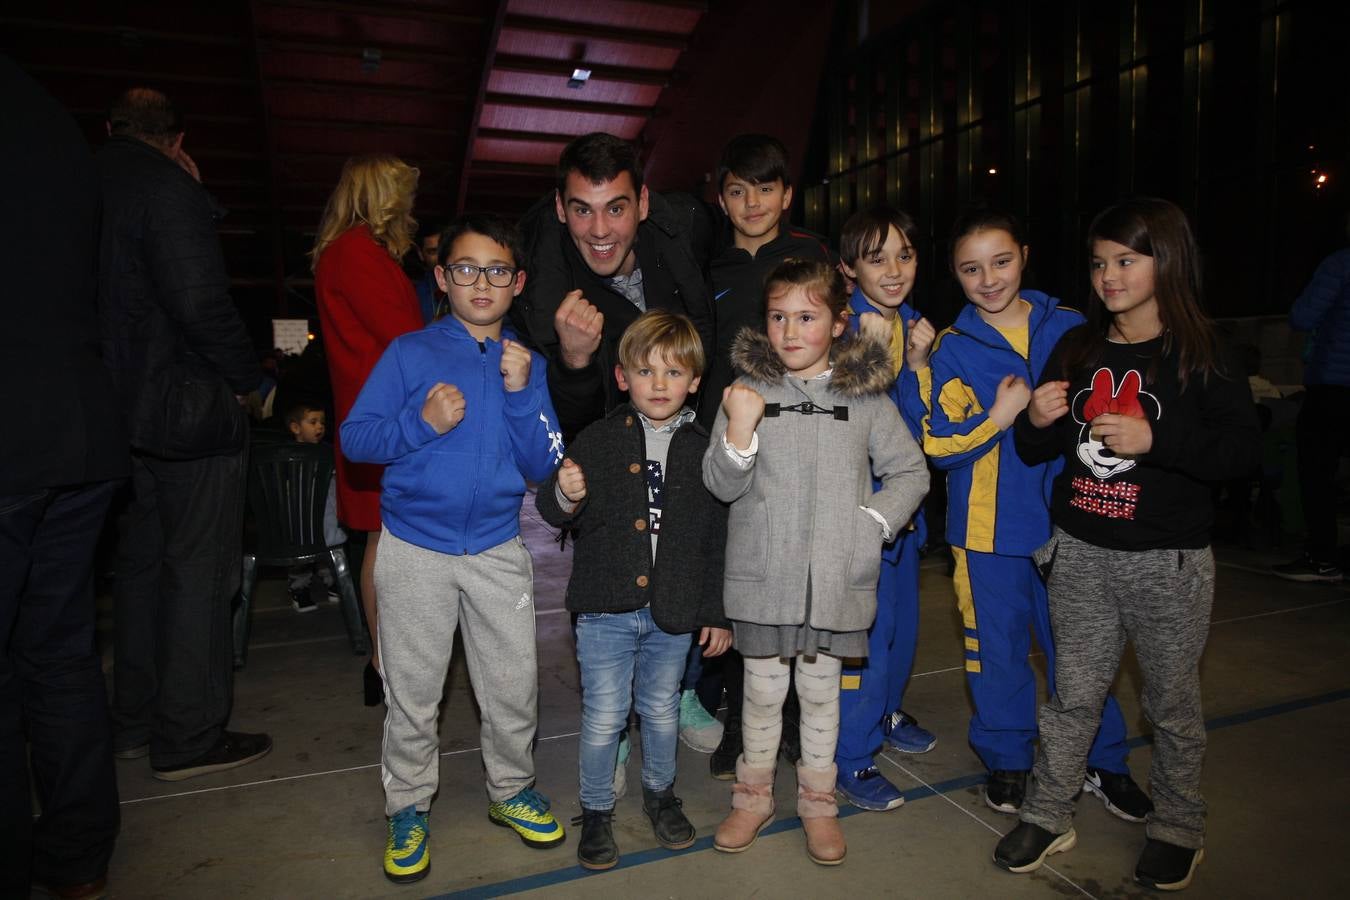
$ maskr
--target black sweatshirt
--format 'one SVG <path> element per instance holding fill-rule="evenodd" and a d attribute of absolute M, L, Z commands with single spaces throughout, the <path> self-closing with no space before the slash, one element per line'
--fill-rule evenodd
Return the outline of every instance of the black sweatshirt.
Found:
<path fill-rule="evenodd" d="M 1072 378 L 1068 392 L 1070 412 L 1045 429 L 1035 428 L 1024 410 L 1014 424 L 1017 454 L 1030 465 L 1063 456 L 1065 463 L 1052 485 L 1051 513 L 1054 524 L 1079 539 L 1110 550 L 1201 549 L 1209 544 L 1213 516 L 1211 483 L 1248 476 L 1259 464 L 1260 428 L 1246 379 L 1227 353 L 1220 353 L 1221 369 L 1207 377 L 1193 372 L 1184 391 L 1178 376 L 1175 348 L 1163 356 L 1161 337 L 1134 344 L 1107 343 L 1096 365 Z M 1089 421 L 1105 412 L 1147 417 L 1153 432 L 1152 449 L 1133 460 L 1117 457 L 1091 437 Z M 1063 380 L 1062 353 L 1078 329 L 1065 334 L 1045 365 L 1041 381 Z"/>

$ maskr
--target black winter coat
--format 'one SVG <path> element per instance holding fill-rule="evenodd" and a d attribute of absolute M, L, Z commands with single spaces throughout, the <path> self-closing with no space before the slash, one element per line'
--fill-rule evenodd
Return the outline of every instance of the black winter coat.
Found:
<path fill-rule="evenodd" d="M 523 293 L 513 304 L 512 315 L 517 328 L 549 361 L 548 377 L 551 395 L 562 429 L 569 438 L 626 400 L 613 378 L 620 336 L 641 313 L 630 301 L 587 267 L 565 226 L 557 220 L 553 194 L 537 203 L 521 220 L 528 276 Z M 644 297 L 648 309 L 665 309 L 689 316 L 702 337 L 705 353 L 711 351 L 713 336 L 710 284 L 707 267 L 713 241 L 712 218 L 706 206 L 688 195 L 650 192 L 648 217 L 639 224 L 635 248 L 643 279 Z M 559 363 L 559 344 L 552 320 L 565 294 L 580 288 L 585 298 L 605 315 L 601 343 L 591 365 L 583 370 L 567 370 Z"/>
<path fill-rule="evenodd" d="M 577 529 L 572 572 L 566 595 L 567 610 L 578 613 L 629 612 L 650 604 L 654 621 L 666 633 L 682 634 L 707 626 L 729 628 L 722 605 L 727 507 L 713 497 L 703 485 L 702 458 L 709 442 L 708 431 L 693 421 L 681 426 L 672 437 L 664 470 L 665 498 L 655 564 L 651 559 L 644 428 L 636 412 L 625 404 L 583 431 L 565 453 L 585 474 L 588 495 L 570 516 L 557 503 L 557 472 L 537 490 L 536 507 L 545 520 L 556 527 L 572 526 Z"/>
<path fill-rule="evenodd" d="M 217 208 L 203 187 L 158 149 L 131 137 L 112 137 L 95 157 L 102 184 L 103 214 L 100 259 L 99 307 L 105 362 L 111 372 L 133 446 L 152 454 L 160 452 L 169 384 L 165 373 L 185 365 L 220 377 L 236 395 L 256 389 L 262 379 L 259 361 L 229 292 L 229 281 L 217 232 Z"/>

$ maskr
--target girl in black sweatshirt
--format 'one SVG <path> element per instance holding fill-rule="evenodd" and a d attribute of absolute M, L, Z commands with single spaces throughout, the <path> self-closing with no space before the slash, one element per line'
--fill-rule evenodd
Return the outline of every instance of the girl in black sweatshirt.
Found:
<path fill-rule="evenodd" d="M 1154 889 L 1179 890 L 1187 886 L 1203 856 L 1205 806 L 1198 790 L 1206 736 L 1200 702 L 1199 664 L 1209 626 L 1213 594 L 1210 483 L 1245 476 L 1257 463 L 1259 428 L 1242 369 L 1227 360 L 1200 305 L 1198 252 L 1183 211 L 1165 200 L 1141 198 L 1118 203 L 1095 217 L 1088 234 L 1093 292 L 1088 323 L 1064 335 L 1044 368 L 1044 378 L 1014 427 L 1018 454 L 1030 465 L 1063 456 L 1066 464 L 1052 485 L 1053 538 L 1036 555 L 1048 581 L 1050 610 L 1057 651 L 1055 693 L 1039 713 L 1040 741 L 1033 788 L 1020 813 L 1021 823 L 998 843 L 994 863 L 1013 872 L 1033 872 L 1048 855 L 1074 847 L 1073 800 L 1081 788 L 1100 794 L 1100 785 L 1082 780 L 1087 753 L 1127 638 L 1133 642 L 1144 680 L 1142 709 L 1154 728 L 1155 748 L 1150 778 L 1155 810 L 1147 817 L 1147 840 L 1135 869 L 1135 881 Z"/>

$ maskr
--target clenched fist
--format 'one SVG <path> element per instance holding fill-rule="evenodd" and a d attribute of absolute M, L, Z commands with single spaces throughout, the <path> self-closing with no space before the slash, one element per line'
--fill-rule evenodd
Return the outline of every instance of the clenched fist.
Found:
<path fill-rule="evenodd" d="M 1028 408 L 1028 417 L 1032 425 L 1038 428 L 1046 428 L 1069 411 L 1067 392 L 1069 381 L 1049 381 L 1036 388 L 1032 395 Z"/>
<path fill-rule="evenodd" d="M 587 491 L 584 473 L 580 466 L 569 458 L 565 458 L 558 472 L 558 486 L 563 495 L 571 502 L 578 503 L 587 496 Z"/>
<path fill-rule="evenodd" d="M 465 399 L 462 393 L 456 386 L 438 382 L 429 390 L 421 412 L 422 418 L 439 434 L 445 434 L 455 427 L 463 420 L 465 413 Z"/>
<path fill-rule="evenodd" d="M 757 426 L 764 416 L 765 400 L 757 391 L 743 384 L 732 384 L 723 390 L 722 406 L 728 418 L 726 438 L 732 445 L 743 451 L 748 449 Z"/>
<path fill-rule="evenodd" d="M 502 356 L 500 369 L 506 392 L 518 392 L 528 385 L 532 359 L 530 352 L 524 345 L 506 338 L 502 343 Z"/>
<path fill-rule="evenodd" d="M 936 336 L 935 327 L 925 318 L 920 317 L 908 323 L 908 331 L 905 353 L 906 364 L 911 371 L 916 371 L 923 368 L 927 365 L 930 351 Z"/>
<path fill-rule="evenodd" d="M 554 326 L 559 339 L 562 361 L 568 368 L 579 369 L 587 367 L 599 346 L 604 320 L 603 314 L 582 296 L 582 291 L 578 289 L 570 292 L 562 299 L 554 318 Z"/>
<path fill-rule="evenodd" d="M 1007 430 L 1021 411 L 1026 408 L 1031 398 L 1031 390 L 1026 381 L 1020 377 L 1010 374 L 1003 378 L 997 389 L 995 402 L 989 412 L 989 417 L 1001 429 Z"/>

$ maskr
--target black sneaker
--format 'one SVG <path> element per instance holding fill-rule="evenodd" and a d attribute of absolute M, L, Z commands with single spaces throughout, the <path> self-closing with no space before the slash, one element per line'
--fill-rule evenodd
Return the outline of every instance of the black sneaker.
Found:
<path fill-rule="evenodd" d="M 993 855 L 994 864 L 1008 871 L 1019 874 L 1032 872 L 1041 867 L 1047 856 L 1072 849 L 1076 844 L 1076 833 L 1071 826 L 1065 833 L 1057 835 L 1039 826 L 1023 821 L 1000 840 Z"/>
<path fill-rule="evenodd" d="M 291 589 L 289 592 L 292 608 L 298 613 L 307 613 L 315 611 L 316 605 L 312 598 L 309 588 L 302 589 Z"/>
<path fill-rule="evenodd" d="M 1335 583 L 1343 581 L 1343 571 L 1337 564 L 1313 559 L 1309 554 L 1305 553 L 1302 557 L 1285 564 L 1272 566 L 1273 573 L 1288 580 L 1303 582 L 1314 582 Z"/>
<path fill-rule="evenodd" d="M 729 718 L 725 726 L 721 742 L 710 756 L 709 768 L 712 778 L 720 780 L 734 780 L 736 762 L 742 751 L 742 734 L 739 720 L 734 721 Z"/>
<path fill-rule="evenodd" d="M 175 766 L 151 768 L 153 777 L 162 781 L 178 781 L 235 768 L 248 764 L 268 754 L 272 748 L 271 738 L 266 734 L 249 734 L 224 731 L 215 747 L 195 760 Z"/>
<path fill-rule="evenodd" d="M 1137 862 L 1134 877 L 1136 882 L 1146 887 L 1162 891 L 1181 891 L 1191 883 L 1196 869 L 1204 857 L 1203 849 L 1184 848 L 1167 842 L 1149 838 Z"/>
<path fill-rule="evenodd" d="M 656 839 L 666 849 L 677 850 L 686 848 L 692 845 L 695 839 L 695 830 L 682 811 L 682 801 L 674 795 L 672 787 L 658 792 L 643 787 L 643 802 L 644 810 L 651 821 Z"/>
<path fill-rule="evenodd" d="M 584 868 L 591 870 L 607 870 L 617 865 L 619 858 L 618 848 L 613 836 L 612 823 L 613 810 L 592 810 L 583 807 L 581 815 L 574 818 L 571 824 L 582 828 L 577 850 L 578 863 Z"/>
<path fill-rule="evenodd" d="M 1108 812 L 1126 821 L 1138 823 L 1144 821 L 1153 808 L 1151 800 L 1134 781 L 1129 773 L 1115 773 L 1095 768 L 1087 767 L 1083 789 L 1102 800 Z"/>
<path fill-rule="evenodd" d="M 985 800 L 987 805 L 996 812 L 1013 815 L 1018 813 L 1024 801 L 1029 773 L 1027 770 L 992 770 L 988 777 L 985 789 Z"/>

